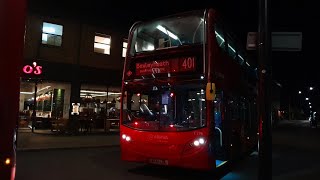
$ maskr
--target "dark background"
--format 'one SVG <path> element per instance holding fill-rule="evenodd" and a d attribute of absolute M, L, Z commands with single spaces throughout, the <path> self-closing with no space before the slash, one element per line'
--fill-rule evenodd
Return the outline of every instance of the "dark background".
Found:
<path fill-rule="evenodd" d="M 29 11 L 46 13 L 58 17 L 74 17 L 85 22 L 96 23 L 107 27 L 110 26 L 120 28 L 125 31 L 129 31 L 130 26 L 136 21 L 142 21 L 157 17 L 188 10 L 205 8 L 206 7 L 213 7 L 217 9 L 230 21 L 235 33 L 243 40 L 245 47 L 247 33 L 251 31 L 258 31 L 258 0 L 215 0 L 193 1 L 189 2 L 185 1 L 152 0 L 146 1 L 108 1 L 104 0 L 74 1 L 70 0 L 66 1 L 59 0 L 53 1 L 41 0 L 28 0 L 28 7 Z M 287 84 L 293 85 L 298 83 L 306 83 L 305 81 L 313 81 L 320 79 L 315 75 L 317 68 L 315 62 L 317 60 L 311 57 L 312 51 L 307 28 L 308 23 L 306 18 L 311 11 L 306 8 L 303 1 L 286 0 L 276 1 L 277 0 L 269 1 L 270 23 L 271 30 L 275 32 L 303 32 L 302 52 L 273 52 L 272 55 L 273 74 L 275 79 Z"/>
<path fill-rule="evenodd" d="M 107 27 L 118 28 L 123 32 L 127 33 L 132 24 L 137 21 L 143 21 L 158 17 L 189 10 L 206 8 L 207 7 L 214 7 L 227 19 L 234 31 L 243 42 L 244 47 L 246 43 L 247 32 L 258 31 L 259 0 L 219 0 L 177 1 L 172 0 L 126 1 L 88 0 L 81 1 L 65 0 L 57 0 L 53 1 L 43 0 L 28 0 L 28 11 L 39 12 L 57 17 L 68 17 L 72 18 L 76 17 L 77 20 L 82 22 L 96 24 Z M 285 52 L 273 51 L 271 57 L 272 65 L 273 79 L 279 82 L 283 85 L 282 91 L 284 95 L 297 92 L 300 89 L 306 88 L 308 86 L 313 86 L 319 88 L 320 76 L 318 72 L 316 49 L 316 43 L 311 41 L 315 41 L 316 37 L 314 31 L 316 17 L 314 15 L 316 6 L 309 2 L 307 5 L 306 1 L 291 0 L 269 0 L 269 10 L 270 30 L 274 32 L 302 32 L 302 51 L 294 52 Z"/>

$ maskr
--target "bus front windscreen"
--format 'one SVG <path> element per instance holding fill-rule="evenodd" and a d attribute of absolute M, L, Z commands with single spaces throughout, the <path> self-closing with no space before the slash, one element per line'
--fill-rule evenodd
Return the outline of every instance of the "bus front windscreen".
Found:
<path fill-rule="evenodd" d="M 140 130 L 153 131 L 183 131 L 200 128 L 206 126 L 205 115 L 205 98 L 204 87 L 198 84 L 187 84 L 170 86 L 164 84 L 160 84 L 148 86 L 130 86 L 129 83 L 125 89 L 123 104 L 123 125 Z"/>
<path fill-rule="evenodd" d="M 204 40 L 204 27 L 205 29 L 204 20 L 204 11 L 190 11 L 192 12 L 162 18 L 151 22 L 142 23 L 136 26 L 133 31 L 133 36 L 131 42 L 130 56 L 133 56 L 137 53 L 152 51 L 166 48 L 182 46 L 187 45 L 203 44 Z"/>

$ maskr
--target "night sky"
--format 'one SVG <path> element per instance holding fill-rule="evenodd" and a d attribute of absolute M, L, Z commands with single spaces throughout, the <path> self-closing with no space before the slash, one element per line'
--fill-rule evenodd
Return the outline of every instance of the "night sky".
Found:
<path fill-rule="evenodd" d="M 45 12 L 54 16 L 75 16 L 79 19 L 93 23 L 97 23 L 106 26 L 121 27 L 124 31 L 128 31 L 131 25 L 136 21 L 150 20 L 149 19 L 183 11 L 208 7 L 214 7 L 230 21 L 235 33 L 238 34 L 239 38 L 245 40 L 248 32 L 258 30 L 258 0 L 212 0 L 194 1 L 190 2 L 184 1 L 165 0 L 157 1 L 156 0 L 142 1 L 137 0 L 128 2 L 124 1 L 120 2 L 121 6 L 114 4 L 118 1 L 111 2 L 106 0 L 74 1 L 70 0 L 66 1 L 58 0 L 54 1 L 36 0 L 29 0 L 29 10 Z M 302 32 L 302 51 L 296 52 L 272 52 L 272 62 L 273 78 L 291 89 L 295 89 L 301 86 L 311 85 L 315 85 L 319 86 L 320 78 L 316 64 L 316 56 L 312 55 L 316 50 L 311 43 L 311 24 L 307 24 L 306 17 L 311 17 L 312 11 L 306 8 L 306 4 L 302 1 L 294 0 L 274 0 L 270 1 L 270 25 L 271 31 L 278 32 Z M 244 47 L 246 42 L 244 41 Z"/>

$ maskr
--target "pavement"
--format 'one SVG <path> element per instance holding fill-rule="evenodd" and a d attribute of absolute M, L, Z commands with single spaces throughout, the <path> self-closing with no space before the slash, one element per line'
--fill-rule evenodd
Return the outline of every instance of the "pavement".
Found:
<path fill-rule="evenodd" d="M 35 130 L 32 134 L 31 129 L 28 128 L 24 129 L 19 129 L 17 137 L 17 151 L 45 150 L 46 149 L 60 149 L 81 148 L 104 147 L 120 146 L 120 140 L 119 131 L 112 131 L 107 133 L 103 132 L 88 133 L 84 134 L 70 135 L 58 134 L 49 130 Z"/>
<path fill-rule="evenodd" d="M 37 151 L 51 149 L 69 149 L 86 148 L 109 147 L 116 147 L 120 146 L 120 140 L 119 131 L 114 131 L 107 133 L 102 132 L 98 133 L 91 133 L 75 135 L 63 135 L 51 132 L 50 130 L 35 130 L 33 134 L 30 129 L 19 129 L 17 138 L 18 142 L 18 146 L 17 151 Z M 243 161 L 233 168 L 233 170 L 220 179 L 222 180 L 256 180 L 257 174 L 257 165 L 258 161 L 257 154 L 253 152 L 249 157 L 244 159 Z"/>
<path fill-rule="evenodd" d="M 50 130 L 36 130 L 32 133 L 30 129 L 19 129 L 17 139 L 18 140 L 17 151 L 35 151 L 51 149 L 69 149 L 86 148 L 109 147 L 116 147 L 120 146 L 120 140 L 119 131 L 114 131 L 107 133 L 103 132 L 97 133 L 92 133 L 73 135 L 63 135 L 51 132 Z M 237 180 L 255 180 L 257 176 L 257 169 L 258 157 L 256 153 L 252 153 L 249 157 L 245 159 L 230 172 L 220 179 L 225 180 L 230 180 L 228 179 Z"/>
<path fill-rule="evenodd" d="M 259 159 L 258 154 L 256 151 L 252 153 L 247 157 L 246 157 L 240 161 L 235 164 L 232 168 L 230 172 L 229 172 L 220 179 L 221 180 L 257 180 L 258 178 L 258 167 Z"/>

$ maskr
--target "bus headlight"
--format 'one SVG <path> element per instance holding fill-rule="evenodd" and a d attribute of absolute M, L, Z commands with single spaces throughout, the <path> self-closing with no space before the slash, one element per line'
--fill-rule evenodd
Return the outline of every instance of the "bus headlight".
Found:
<path fill-rule="evenodd" d="M 122 135 L 122 139 L 123 139 L 127 141 L 131 141 L 131 137 L 124 134 Z"/>
<path fill-rule="evenodd" d="M 196 146 L 204 145 L 205 143 L 205 139 L 203 138 L 199 138 L 195 140 L 194 139 L 193 145 Z"/>
<path fill-rule="evenodd" d="M 128 141 L 132 140 L 131 139 L 128 135 L 125 140 Z"/>
<path fill-rule="evenodd" d="M 198 137 L 198 138 L 188 141 L 184 149 L 183 150 L 183 155 L 189 155 L 193 154 L 198 153 L 205 150 L 207 148 L 206 143 L 206 139 L 203 137 Z"/>

